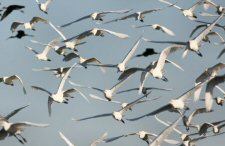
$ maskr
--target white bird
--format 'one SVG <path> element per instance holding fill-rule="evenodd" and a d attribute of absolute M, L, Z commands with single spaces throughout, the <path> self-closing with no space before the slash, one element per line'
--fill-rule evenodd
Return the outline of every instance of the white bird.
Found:
<path fill-rule="evenodd" d="M 63 61 L 67 61 L 65 62 L 72 60 L 74 58 L 79 58 L 79 64 L 85 68 L 87 68 L 87 65 L 88 67 L 90 63 L 102 64 L 101 61 L 100 61 L 96 58 L 95 57 L 86 59 L 87 58 L 85 58 L 81 56 L 77 53 L 73 51 L 74 52 L 69 53 L 64 56 Z M 101 71 L 104 73 L 106 72 L 104 68 L 105 67 L 100 66 Z M 91 66 L 95 66 L 95 64 L 91 64 Z"/>
<path fill-rule="evenodd" d="M 34 53 L 36 58 L 39 60 L 44 61 L 50 61 L 52 60 L 48 58 L 48 54 L 51 49 L 52 48 L 48 46 L 47 45 L 41 53 L 38 53 L 37 51 L 30 47 L 26 46 L 25 45 L 26 48 Z"/>
<path fill-rule="evenodd" d="M 134 73 L 138 71 L 143 71 L 141 75 L 139 90 L 139 93 L 141 93 L 144 85 L 144 83 L 147 78 L 147 77 L 149 74 L 150 73 L 154 78 L 161 79 L 164 81 L 168 81 L 168 80 L 164 75 L 164 66 L 166 62 L 170 62 L 171 63 L 180 69 L 183 70 L 179 65 L 177 65 L 173 62 L 167 59 L 166 59 L 170 53 L 172 53 L 183 47 L 184 46 L 178 45 L 173 45 L 164 49 L 160 54 L 158 61 L 153 61 L 150 65 L 145 68 L 147 69 L 137 68 L 131 68 L 127 70 L 120 75 L 119 80 L 126 78 L 130 76 Z"/>
<path fill-rule="evenodd" d="M 223 13 L 213 22 L 197 36 L 193 39 L 189 40 L 186 42 L 170 41 L 153 41 L 146 39 L 144 39 L 145 41 L 155 43 L 165 43 L 181 45 L 185 46 L 186 48 L 183 54 L 183 56 L 184 58 L 187 54 L 188 50 L 195 52 L 201 57 L 202 57 L 202 55 L 200 51 L 201 42 L 202 42 L 204 37 L 208 35 L 214 27 L 217 22 L 223 17 L 224 13 Z"/>
<path fill-rule="evenodd" d="M 63 40 L 67 42 L 63 42 L 65 43 L 65 45 L 60 47 L 56 49 L 58 51 L 55 51 L 59 54 L 63 54 L 61 55 L 65 54 L 65 49 L 68 48 L 72 49 L 72 50 L 76 51 L 76 46 L 80 45 L 85 43 L 86 42 L 81 42 L 80 44 L 80 39 L 75 39 L 70 41 L 66 41 L 67 40 L 67 39 L 63 33 L 54 25 L 53 26 L 52 22 L 49 21 L 49 25 L 58 33 Z"/>
<path fill-rule="evenodd" d="M 115 120 L 120 121 L 123 123 L 125 123 L 124 119 L 123 121 L 124 114 L 126 111 L 130 109 L 135 105 L 141 102 L 138 102 L 143 99 L 145 96 L 143 96 L 139 98 L 130 103 L 129 103 L 124 107 L 119 110 L 120 111 L 115 111 L 111 113 L 100 114 L 98 115 L 88 117 L 79 119 L 73 119 L 71 120 L 82 121 L 95 118 L 104 117 L 112 116 Z"/>
<path fill-rule="evenodd" d="M 77 64 L 76 62 L 75 64 L 73 64 L 61 80 L 60 84 L 59 85 L 58 89 L 56 93 L 52 93 L 49 91 L 41 87 L 36 86 L 32 86 L 33 89 L 40 90 L 45 92 L 49 95 L 48 100 L 48 107 L 49 117 L 51 114 L 51 105 L 53 102 L 54 101 L 60 103 L 65 103 L 67 104 L 69 99 L 67 98 L 69 97 L 73 97 L 70 94 L 70 93 L 77 92 L 84 98 L 88 101 L 88 100 L 84 94 L 77 89 L 75 88 L 73 88 L 66 90 L 63 89 L 65 84 L 66 80 L 68 77 L 71 71 Z"/>
<path fill-rule="evenodd" d="M 174 5 L 171 3 L 167 1 L 163 0 L 158 0 L 161 2 L 165 3 L 174 7 L 180 10 L 184 16 L 189 18 L 190 20 L 194 20 L 198 17 L 194 14 L 194 10 L 198 7 L 196 6 L 199 6 L 203 4 L 203 1 L 200 1 L 196 3 L 191 7 L 188 9 L 183 9 L 180 7 L 174 4 Z"/>
<path fill-rule="evenodd" d="M 133 55 L 137 49 L 139 44 L 142 37 L 140 37 L 134 44 L 130 50 L 126 55 L 122 61 L 123 62 L 121 62 L 117 64 L 96 64 L 98 65 L 94 64 L 96 65 L 90 64 L 94 66 L 108 67 L 112 67 L 117 68 L 117 71 L 120 72 L 124 72 L 126 68 L 126 65 Z"/>
<path fill-rule="evenodd" d="M 104 33 L 108 33 L 117 37 L 122 38 L 120 39 L 125 39 L 129 37 L 129 35 L 125 34 L 112 31 L 107 29 L 97 28 L 93 28 L 89 30 L 88 30 L 77 35 L 67 39 L 62 42 L 68 42 L 75 39 L 76 40 L 80 40 L 92 35 L 97 36 L 99 36 L 104 37 Z"/>
<path fill-rule="evenodd" d="M 183 116 L 182 115 L 169 126 L 158 135 L 149 146 L 157 146 L 161 145 L 162 142 L 172 133 L 174 129 L 180 121 L 181 120 Z"/>
<path fill-rule="evenodd" d="M 78 85 L 80 88 L 81 87 L 86 87 L 87 88 L 94 89 L 95 90 L 103 93 L 105 98 L 109 101 L 111 101 L 113 96 L 114 96 L 114 95 L 116 91 L 116 90 L 130 77 L 126 78 L 125 79 L 120 81 L 111 88 L 109 89 L 102 89 L 95 87 L 81 86 Z M 69 81 L 70 84 L 76 86 L 77 86 L 77 85 L 78 84 L 72 83 L 74 82 Z"/>
<path fill-rule="evenodd" d="M 218 75 L 219 71 L 223 69 L 224 67 L 225 69 L 225 64 L 223 63 L 217 63 L 217 64 L 209 68 L 206 68 L 206 69 L 202 74 L 197 77 L 195 81 L 195 85 L 200 84 L 198 83 L 202 83 L 208 81 L 209 81 Z M 196 92 L 194 96 L 194 101 L 198 101 L 200 96 L 201 90 L 203 89 L 198 90 L 199 92 L 200 93 Z"/>
<path fill-rule="evenodd" d="M 121 108 L 123 108 L 127 106 L 129 104 L 127 102 L 123 102 L 112 100 L 110 101 L 113 103 L 120 104 Z M 107 102 L 109 101 L 105 99 L 95 95 L 91 94 L 89 94 L 90 97 L 94 99 L 106 102 Z M 136 103 L 139 104 L 140 103 L 149 101 L 158 99 L 160 97 L 157 97 L 155 98 L 143 100 L 140 100 Z M 144 95 L 148 95 L 151 93 L 149 92 L 148 92 Z"/>
<path fill-rule="evenodd" d="M 138 21 L 144 22 L 144 15 L 148 13 L 150 13 L 161 10 L 162 9 L 155 8 L 157 9 L 152 9 L 140 11 L 134 13 L 124 16 L 123 17 L 108 21 L 103 24 L 105 24 L 113 22 L 116 22 L 120 20 L 125 20 L 131 18 L 135 18 L 135 20 L 140 20 Z"/>
<path fill-rule="evenodd" d="M 215 4 L 215 3 L 210 0 L 204 0 L 204 4 L 209 6 L 207 6 L 207 7 L 211 6 L 215 8 L 216 8 L 217 15 L 218 14 L 220 15 L 225 12 L 225 7 L 224 7 L 220 5 Z"/>
<path fill-rule="evenodd" d="M 145 117 L 152 116 L 158 114 L 167 110 L 173 112 L 179 112 L 180 114 L 180 110 L 185 110 L 190 109 L 187 106 L 188 99 L 192 96 L 193 96 L 194 92 L 195 92 L 202 86 L 204 85 L 202 84 L 198 84 L 198 85 L 192 88 L 186 92 L 182 94 L 182 95 L 175 99 L 171 99 L 168 104 L 165 105 L 147 114 L 140 116 L 136 118 L 128 119 L 127 120 L 131 121 L 135 121 Z"/>
<path fill-rule="evenodd" d="M 68 138 L 63 135 L 63 133 L 59 132 L 61 138 L 65 141 L 68 146 L 75 146 Z"/>
<path fill-rule="evenodd" d="M 186 128 L 187 132 L 189 130 L 189 126 L 193 125 L 192 124 L 191 122 L 193 118 L 193 117 L 199 114 L 204 113 L 212 112 L 212 109 L 211 111 L 207 111 L 206 108 L 199 108 L 195 110 L 188 116 L 188 117 L 184 115 L 183 118 L 183 123 Z"/>
<path fill-rule="evenodd" d="M 103 21 L 103 17 L 107 14 L 112 13 L 120 13 L 118 14 L 123 13 L 127 13 L 131 11 L 133 9 L 126 9 L 128 10 L 123 10 L 109 11 L 98 12 L 94 12 L 90 14 L 80 18 L 74 21 L 64 24 L 58 27 L 66 27 L 74 23 L 87 19 L 91 18 L 92 20 L 96 20 Z"/>
<path fill-rule="evenodd" d="M 175 33 L 171 30 L 167 28 L 166 27 L 159 24 L 146 24 L 148 25 L 134 26 L 134 28 L 136 28 L 151 27 L 156 30 L 158 30 L 162 31 L 162 32 L 167 34 L 171 36 L 175 36 Z"/>
<path fill-rule="evenodd" d="M 33 71 L 52 71 L 56 77 L 60 77 L 60 78 L 64 77 L 64 76 L 66 73 L 70 68 L 71 67 L 66 67 L 52 68 L 44 67 L 46 68 L 40 69 L 33 69 Z M 76 67 L 78 67 L 77 65 Z"/>
<path fill-rule="evenodd" d="M 17 21 L 12 23 L 11 27 L 11 31 L 14 32 L 15 32 L 17 28 L 19 25 L 23 25 L 25 29 L 28 29 L 35 30 L 34 25 L 34 24 L 38 22 L 42 22 L 47 23 L 47 20 L 44 19 L 40 17 L 34 17 L 28 22 L 21 22 Z"/>
<path fill-rule="evenodd" d="M 45 13 L 48 14 L 47 10 L 48 11 L 49 4 L 54 0 L 47 0 L 43 3 L 40 3 L 39 0 L 36 0 L 36 1 L 38 5 L 40 10 Z"/>
<path fill-rule="evenodd" d="M 118 136 L 110 138 L 104 140 L 105 143 L 108 143 L 119 139 L 125 137 L 133 135 L 137 135 L 140 139 L 144 141 L 148 144 L 153 141 L 153 139 L 157 137 L 159 135 L 153 134 L 155 133 L 150 133 L 142 130 L 142 131 L 135 132 L 133 133 L 125 134 Z M 179 142 L 175 140 L 169 139 L 164 139 L 165 142 L 171 144 L 178 144 Z"/>
<path fill-rule="evenodd" d="M 207 111 L 208 111 L 212 110 L 214 98 L 213 95 L 213 90 L 216 85 L 217 87 L 217 85 L 222 83 L 225 82 L 225 74 L 221 76 L 217 76 L 212 79 L 208 82 L 206 86 L 205 97 L 205 104 Z"/>
<path fill-rule="evenodd" d="M 31 126 L 34 127 L 46 127 L 50 125 L 48 124 L 40 124 L 28 122 L 22 122 L 12 123 L 7 121 L 3 121 L 2 123 L 3 125 L 3 129 L 0 131 L 4 130 L 7 134 L 8 133 L 9 136 L 14 136 L 19 142 L 23 144 L 27 142 L 27 140 L 21 135 L 22 131 L 26 130 L 24 129 Z M 19 135 L 21 138 L 21 139 L 18 137 Z"/>
<path fill-rule="evenodd" d="M 14 82 L 17 80 L 19 80 L 19 81 L 21 84 L 23 88 L 23 93 L 26 94 L 26 90 L 23 83 L 22 79 L 17 75 L 10 75 L 12 76 L 8 76 L 0 77 L 0 82 L 3 82 L 4 84 L 14 86 Z"/>

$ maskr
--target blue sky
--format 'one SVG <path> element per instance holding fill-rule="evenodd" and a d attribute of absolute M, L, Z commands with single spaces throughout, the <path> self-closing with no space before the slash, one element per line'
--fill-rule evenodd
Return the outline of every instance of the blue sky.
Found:
<path fill-rule="evenodd" d="M 62 62 L 62 56 L 57 55 L 53 50 L 49 54 L 50 62 L 45 62 L 37 60 L 32 52 L 24 47 L 29 46 L 38 51 L 42 51 L 43 47 L 30 42 L 31 39 L 46 43 L 59 36 L 49 25 L 42 23 L 38 23 L 35 27 L 37 31 L 26 30 L 27 33 L 35 36 L 32 38 L 27 37 L 20 39 L 14 39 L 6 40 L 6 38 L 12 35 L 10 28 L 12 22 L 17 21 L 28 21 L 34 16 L 40 16 L 50 21 L 56 25 L 61 25 L 89 14 L 98 11 L 129 9 L 133 9 L 132 12 L 157 8 L 164 8 L 168 6 L 156 0 L 149 1 L 141 0 L 101 0 L 95 1 L 83 0 L 79 1 L 75 0 L 64 0 L 66 1 L 53 0 L 49 7 L 49 11 L 47 15 L 40 11 L 35 1 L 19 0 L 12 1 L 1 1 L 3 7 L 12 4 L 18 4 L 25 5 L 24 14 L 17 11 L 12 13 L 4 20 L 0 24 L 0 39 L 1 47 L 0 76 L 6 76 L 14 74 L 18 74 L 24 82 L 28 94 L 24 95 L 18 82 L 12 87 L 0 84 L 1 91 L 0 94 L 1 101 L 0 106 L 1 115 L 5 115 L 15 109 L 28 104 L 31 105 L 9 120 L 13 122 L 28 121 L 38 123 L 48 123 L 51 125 L 46 128 L 27 128 L 22 134 L 29 142 L 25 145 L 39 146 L 44 145 L 53 146 L 59 146 L 66 145 L 57 132 L 62 131 L 76 146 L 88 145 L 95 139 L 105 132 L 108 132 L 108 137 L 112 137 L 142 130 L 158 134 L 165 128 L 152 117 L 147 117 L 135 122 L 125 121 L 125 124 L 117 121 L 110 117 L 105 117 L 78 122 L 70 120 L 75 117 L 75 119 L 119 110 L 120 106 L 114 103 L 98 101 L 91 99 L 89 104 L 79 95 L 75 93 L 75 98 L 70 100 L 68 105 L 65 104 L 53 103 L 52 108 L 52 116 L 48 117 L 47 106 L 47 96 L 44 92 L 32 90 L 30 86 L 33 85 L 41 86 L 55 93 L 61 80 L 54 76 L 49 72 L 35 72 L 31 70 L 35 68 L 71 66 L 77 59 L 67 62 Z M 104 38 L 91 36 L 85 39 L 87 43 L 78 47 L 79 54 L 85 58 L 96 57 L 103 63 L 108 64 L 115 64 L 119 63 L 130 49 L 136 40 L 142 35 L 151 40 L 159 40 L 188 41 L 190 32 L 199 24 L 184 17 L 176 8 L 167 8 L 157 12 L 146 14 L 143 23 L 130 19 L 107 24 L 100 24 L 89 19 L 78 22 L 61 30 L 68 38 L 95 27 L 108 29 L 114 31 L 124 33 L 130 36 L 128 39 L 122 39 L 106 34 Z M 219 59 L 216 57 L 224 46 L 217 46 L 212 43 L 204 43 L 201 48 L 202 58 L 198 56 L 193 52 L 189 52 L 186 58 L 182 58 L 183 51 L 178 51 L 170 55 L 169 58 L 184 68 L 184 72 L 177 69 L 169 64 L 165 66 L 165 74 L 169 81 L 165 82 L 149 77 L 144 85 L 154 87 L 173 88 L 171 92 L 161 91 L 152 91 L 149 97 L 161 97 L 158 100 L 137 105 L 132 110 L 125 113 L 125 118 L 132 118 L 152 111 L 160 106 L 165 104 L 171 99 L 177 97 L 194 86 L 195 78 L 203 72 L 207 67 L 211 67 L 219 62 L 224 62 L 225 56 L 223 56 Z M 97 87 L 104 89 L 110 88 L 117 83 L 119 74 L 115 68 L 107 68 L 105 75 L 96 67 L 88 67 L 88 69 L 78 68 L 72 71 L 70 80 L 81 85 Z M 206 114 L 201 115 L 192 122 L 196 123 L 211 122 L 224 120 L 224 107 L 220 107 L 214 104 L 214 113 Z M 152 24 L 157 23 L 166 26 L 175 32 L 176 36 L 172 37 L 150 28 L 136 29 L 132 28 L 133 25 L 138 26 L 144 24 Z M 117 145 L 147 145 L 136 136 L 131 136 L 106 144 L 99 144 L 108 146 Z M 144 58 L 138 58 L 130 60 L 127 65 L 131 67 L 137 66 L 145 68 L 152 61 L 158 59 L 157 55 Z M 135 54 L 141 53 L 148 47 L 152 47 L 159 52 L 169 45 L 165 44 L 153 44 L 142 40 Z M 117 95 L 113 99 L 124 102 L 130 102 L 140 97 L 136 91 Z M 139 86 L 140 73 L 136 73 L 123 85 L 117 91 Z M 219 136 L 199 141 L 198 145 L 210 146 L 213 144 L 221 145 L 224 141 L 223 136 Z M 0 145 L 4 146 L 21 145 L 13 136 L 0 142 Z M 178 117 L 175 113 L 163 112 L 158 116 L 169 121 L 173 121 Z M 191 1 L 179 0 L 176 4 L 183 8 L 190 8 L 196 1 Z M 200 6 L 196 11 L 199 20 L 212 22 L 216 17 L 202 17 L 198 13 L 203 10 Z M 85 95 L 94 94 L 102 97 L 104 96 L 100 93 L 90 89 L 80 89 Z M 196 108 L 205 106 L 203 102 L 194 103 L 191 99 L 189 105 L 192 110 Z M 106 21 L 123 16 L 125 14 L 110 14 L 104 17 Z M 214 2 L 225 6 L 224 0 L 215 0 Z M 174 133 L 169 137 L 179 140 L 178 134 Z M 214 91 L 215 96 L 222 96 L 220 92 L 216 88 Z M 224 31 L 219 28 L 215 28 L 222 36 L 224 36 Z M 219 42 L 219 38 L 213 37 L 211 42 Z M 213 13 L 216 10 L 210 7 L 209 12 Z M 225 21 L 223 17 L 219 23 L 223 25 Z M 73 87 L 68 83 L 66 83 L 66 88 Z M 185 132 L 184 127 L 178 127 L 181 131 Z M 221 88 L 225 89 L 225 84 L 221 84 Z M 200 97 L 204 99 L 204 92 Z M 219 73 L 224 74 L 224 70 Z M 198 31 L 195 36 L 200 32 Z"/>

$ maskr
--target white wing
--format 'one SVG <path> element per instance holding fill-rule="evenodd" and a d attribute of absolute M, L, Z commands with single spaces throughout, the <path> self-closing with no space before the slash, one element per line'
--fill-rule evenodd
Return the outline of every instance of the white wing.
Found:
<path fill-rule="evenodd" d="M 59 133 L 61 138 L 65 141 L 68 146 L 75 146 L 75 145 L 71 143 L 69 139 L 64 136 L 60 131 Z"/>
<path fill-rule="evenodd" d="M 105 99 L 95 95 L 91 94 L 88 95 L 91 97 L 91 98 L 99 100 L 108 102 L 109 101 Z M 111 100 L 110 102 L 121 104 L 121 102 L 117 101 L 115 101 Z"/>
<path fill-rule="evenodd" d="M 171 36 L 175 36 L 175 33 L 171 30 L 161 25 L 159 25 L 161 29 L 164 33 L 166 33 Z"/>
<path fill-rule="evenodd" d="M 63 38 L 63 40 L 66 40 L 67 39 L 62 32 L 58 29 L 49 21 L 49 25 Z"/>
<path fill-rule="evenodd" d="M 77 64 L 78 63 L 74 63 L 71 67 L 66 73 L 63 77 L 59 86 L 57 93 L 63 92 L 63 90 L 65 82 L 69 75 L 71 71 Z"/>
<path fill-rule="evenodd" d="M 120 38 L 125 39 L 129 37 L 129 35 L 121 33 L 115 32 L 105 29 L 99 29 L 101 30 L 116 36 Z"/>

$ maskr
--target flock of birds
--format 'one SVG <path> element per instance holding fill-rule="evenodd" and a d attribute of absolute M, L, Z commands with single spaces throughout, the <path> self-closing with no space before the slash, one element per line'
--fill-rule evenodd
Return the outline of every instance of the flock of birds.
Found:
<path fill-rule="evenodd" d="M 166 77 L 165 66 L 169 63 L 181 71 L 187 71 L 178 64 L 172 60 L 168 59 L 171 54 L 175 54 L 179 50 L 183 51 L 182 59 L 186 57 L 187 53 L 195 53 L 200 57 L 207 56 L 201 52 L 201 47 L 203 43 L 211 43 L 210 38 L 212 35 L 217 37 L 222 41 L 214 45 L 224 45 L 225 41 L 220 33 L 213 30 L 217 27 L 225 29 L 220 23 L 224 19 L 225 7 L 215 3 L 211 0 L 201 0 L 188 9 L 185 9 L 178 6 L 180 1 L 176 3 L 172 3 L 166 0 L 159 0 L 165 7 L 139 11 L 135 12 L 131 9 L 98 12 L 94 12 L 70 22 L 60 25 L 56 25 L 52 22 L 44 18 L 35 16 L 29 22 L 19 21 L 12 22 L 10 29 L 12 33 L 17 32 L 16 36 L 11 36 L 7 39 L 21 39 L 26 36 L 32 38 L 30 42 L 44 47 L 43 52 L 39 52 L 27 45 L 24 47 L 33 52 L 38 61 L 51 61 L 48 54 L 53 51 L 63 58 L 63 62 L 69 62 L 75 58 L 79 59 L 72 66 L 66 67 L 33 69 L 33 71 L 40 71 L 53 72 L 55 76 L 61 80 L 58 89 L 46 89 L 40 86 L 35 85 L 31 85 L 32 89 L 41 91 L 46 93 L 48 99 L 47 103 L 49 118 L 53 112 L 52 103 L 61 103 L 68 104 L 72 97 L 74 99 L 74 93 L 78 93 L 82 97 L 88 102 L 92 99 L 112 103 L 120 104 L 122 108 L 112 112 L 87 116 L 71 119 L 76 122 L 111 116 L 114 119 L 125 124 L 128 121 L 136 121 L 153 115 L 157 121 L 167 127 L 160 134 L 151 133 L 143 130 L 112 137 L 108 137 L 106 132 L 94 141 L 91 146 L 101 143 L 109 143 L 128 136 L 136 135 L 150 146 L 158 146 L 164 143 L 172 145 L 194 146 L 199 141 L 208 138 L 224 134 L 225 120 L 215 120 L 215 122 L 193 123 L 193 119 L 204 113 L 216 113 L 213 103 L 223 107 L 225 99 L 225 90 L 221 86 L 225 81 L 225 74 L 220 75 L 225 68 L 225 62 L 221 61 L 212 66 L 208 66 L 195 80 L 195 85 L 176 98 L 170 99 L 168 103 L 162 103 L 162 106 L 145 113 L 139 113 L 139 116 L 125 119 L 126 112 L 131 112 L 134 106 L 148 102 L 153 102 L 161 97 L 149 98 L 152 90 L 158 90 L 161 92 L 169 92 L 175 89 L 152 87 L 145 86 L 147 79 L 151 76 L 161 82 L 168 82 L 170 79 Z M 87 38 L 91 36 L 98 36 L 103 37 L 106 35 L 111 35 L 120 39 L 126 39 L 130 37 L 128 34 L 113 31 L 108 29 L 100 28 L 93 28 L 71 37 L 66 37 L 62 31 L 65 27 L 71 27 L 77 23 L 86 19 L 90 19 L 100 25 L 115 23 L 119 23 L 128 19 L 133 19 L 143 24 L 138 26 L 132 25 L 132 27 L 142 30 L 142 34 L 137 39 L 130 47 L 130 50 L 125 54 L 123 59 L 116 64 L 105 64 L 95 57 L 91 58 L 85 58 L 79 54 L 79 47 L 89 42 Z M 150 14 L 168 10 L 169 9 L 177 9 L 190 21 L 195 21 L 200 24 L 191 33 L 191 37 L 197 30 L 201 29 L 200 33 L 186 41 L 165 41 L 151 40 L 145 37 L 143 31 L 147 26 L 160 31 L 169 36 L 175 36 L 175 32 L 165 26 L 158 24 L 149 24 L 145 23 L 145 16 Z M 104 73 L 107 73 L 106 68 L 116 68 L 118 75 L 118 82 L 110 88 L 103 89 L 86 85 L 82 85 L 74 82 L 69 79 L 73 76 L 71 72 L 76 68 L 84 68 L 87 73 L 90 66 L 98 68 Z M 27 105 L 14 110 L 5 116 L 0 116 L 0 127 L 1 125 L 0 136 L 0 140 L 8 140 L 7 137 L 13 136 L 22 144 L 26 144 L 28 140 L 23 137 L 22 133 L 24 129 L 31 126 L 38 127 L 46 127 L 50 124 L 44 124 L 28 122 L 11 122 L 10 118 L 14 116 L 19 112 L 30 105 Z M 43 23 L 47 25 L 58 34 L 54 39 L 48 42 L 41 42 L 33 39 L 34 36 L 24 31 L 31 30 L 35 31 L 37 23 Z M 8 6 L 2 7 L 1 14 L 1 21 L 3 21 L 18 11 L 24 13 L 25 6 L 13 4 Z M 128 67 L 127 65 L 129 61 L 135 58 L 146 57 L 150 57 L 153 55 L 159 55 L 158 59 L 151 62 L 144 68 L 138 66 Z M 146 42 L 164 44 L 170 44 L 160 52 L 152 48 L 147 48 L 143 53 L 135 54 L 142 41 Z M 15 81 L 19 81 L 22 87 L 23 93 L 28 94 L 22 79 L 18 74 L 1 77 L 0 81 L 7 85 L 14 86 Z M 122 93 L 132 92 L 136 91 L 140 97 L 131 102 L 126 102 L 116 101 L 113 97 Z M 135 84 L 139 87 L 120 91 L 117 90 L 138 72 L 141 72 L 140 81 Z M 206 11 L 199 14 L 206 17 L 213 17 L 215 21 L 209 22 L 200 21 L 194 11 L 199 7 L 203 7 Z M 158 117 L 159 114 L 167 111 L 173 115 L 177 115 L 177 119 L 173 121 L 164 121 Z M 36 1 L 40 10 L 47 15 L 49 5 L 55 1 L 47 0 L 42 3 L 37 0 Z M 189 107 L 192 97 L 194 102 L 205 102 L 204 107 L 200 107 L 193 109 Z M 75 146 L 61 131 L 58 135 L 65 141 L 68 146 Z M 94 94 L 87 96 L 82 90 L 87 89 L 101 93 L 102 97 Z M 104 16 L 112 14 L 121 15 L 112 20 L 105 21 Z M 176 139 L 168 138 L 172 132 L 176 132 L 180 137 Z M 225 48 L 218 55 L 218 60 L 225 57 Z M 219 91 L 221 96 L 215 97 L 214 92 L 215 87 Z M 207 9 L 216 9 L 215 14 L 207 13 Z M 72 87 L 68 89 L 64 88 L 68 82 Z M 200 94 L 204 94 L 204 98 L 201 98 Z M 201 90 L 205 85 L 205 91 Z M 188 111 L 192 111 L 188 116 Z M 180 128 L 177 123 L 181 123 Z"/>

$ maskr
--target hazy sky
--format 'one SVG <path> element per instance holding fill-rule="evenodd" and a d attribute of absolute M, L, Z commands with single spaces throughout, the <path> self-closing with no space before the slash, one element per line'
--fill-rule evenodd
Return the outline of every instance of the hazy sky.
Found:
<path fill-rule="evenodd" d="M 105 132 L 108 132 L 108 137 L 112 137 L 143 130 L 158 134 L 166 127 L 156 121 L 153 117 L 149 117 L 133 122 L 125 120 L 125 124 L 117 121 L 110 117 L 97 118 L 79 122 L 70 120 L 73 118 L 77 119 L 120 110 L 120 105 L 108 102 L 102 102 L 89 98 L 90 103 L 86 102 L 79 94 L 74 93 L 75 98 L 70 100 L 69 104 L 52 103 L 52 116 L 48 117 L 47 101 L 48 95 L 40 91 L 32 90 L 30 86 L 34 85 L 42 87 L 52 92 L 56 92 L 61 79 L 55 77 L 51 72 L 35 72 L 31 69 L 49 67 L 54 68 L 58 67 L 71 66 L 77 59 L 67 62 L 62 61 L 63 57 L 51 50 L 49 54 L 50 62 L 40 61 L 24 46 L 30 46 L 39 52 L 43 50 L 43 46 L 37 45 L 30 42 L 31 39 L 46 43 L 60 36 L 48 25 L 43 23 L 35 24 L 36 31 L 26 30 L 26 33 L 34 35 L 34 37 L 25 37 L 21 39 L 6 39 L 12 35 L 10 28 L 13 21 L 29 21 L 34 16 L 40 16 L 50 21 L 56 25 L 61 25 L 89 14 L 98 11 L 98 12 L 112 10 L 133 9 L 130 13 L 149 9 L 160 8 L 165 8 L 167 5 L 155 0 L 148 1 L 144 0 L 99 0 L 95 1 L 85 0 L 55 0 L 50 4 L 48 14 L 45 14 L 39 10 L 38 6 L 34 0 L 16 0 L 6 1 L 1 1 L 3 7 L 12 4 L 16 4 L 25 5 L 24 14 L 16 11 L 11 14 L 4 20 L 0 24 L 0 39 L 1 47 L 0 76 L 6 76 L 16 74 L 22 78 L 28 93 L 25 96 L 18 81 L 13 87 L 1 84 L 1 90 L 0 95 L 1 100 L 0 107 L 1 115 L 5 115 L 15 109 L 28 104 L 31 105 L 9 120 L 12 122 L 18 122 L 27 121 L 37 123 L 48 123 L 51 125 L 46 128 L 38 128 L 28 127 L 22 134 L 28 141 L 27 146 L 66 146 L 65 142 L 60 138 L 58 131 L 63 133 L 77 146 L 83 146 L 88 145 L 95 139 Z M 120 39 L 111 35 L 107 34 L 103 37 L 96 37 L 92 36 L 85 39 L 86 43 L 78 47 L 79 54 L 85 58 L 96 57 L 103 63 L 108 64 L 119 64 L 138 38 L 142 35 L 150 40 L 181 41 L 187 41 L 191 31 L 199 24 L 183 16 L 181 12 L 177 9 L 172 7 L 145 15 L 144 22 L 142 23 L 133 19 L 104 24 L 88 19 L 78 22 L 61 30 L 68 38 L 95 27 L 108 29 L 117 32 L 128 34 L 130 37 L 127 39 Z M 203 72 L 207 67 L 211 67 L 219 62 L 224 62 L 225 55 L 217 60 L 217 56 L 224 46 L 217 46 L 213 44 L 220 41 L 217 37 L 213 37 L 210 44 L 205 42 L 200 49 L 204 57 L 200 57 L 193 52 L 189 52 L 185 59 L 181 59 L 183 51 L 178 51 L 170 55 L 169 59 L 177 63 L 184 68 L 185 71 L 181 71 L 169 64 L 165 64 L 165 75 L 169 81 L 165 82 L 149 76 L 144 86 L 157 87 L 172 88 L 172 91 L 153 91 L 148 97 L 161 97 L 158 100 L 137 105 L 132 110 L 125 113 L 125 118 L 133 118 L 150 112 L 167 103 L 170 99 L 175 98 L 193 87 L 195 78 Z M 115 68 L 108 68 L 105 74 L 101 72 L 99 68 L 95 67 L 88 67 L 88 69 L 81 68 L 77 68 L 72 71 L 70 80 L 81 85 L 97 87 L 104 89 L 110 88 L 118 82 L 119 74 Z M 214 113 L 200 115 L 192 121 L 195 123 L 213 122 L 225 119 L 224 107 L 219 107 L 214 102 Z M 110 143 L 100 144 L 110 146 L 116 145 L 145 146 L 145 142 L 141 140 L 136 136 L 130 136 Z M 142 29 L 136 29 L 131 26 L 137 26 L 145 24 L 157 23 L 165 26 L 174 31 L 176 35 L 173 37 L 147 27 Z M 145 58 L 138 58 L 130 60 L 127 65 L 129 67 L 139 66 L 144 68 L 154 60 L 158 59 L 158 55 Z M 141 40 L 135 54 L 141 53 L 147 48 L 154 48 L 159 52 L 169 45 L 165 44 L 154 44 Z M 124 102 L 130 102 L 140 97 L 137 92 L 133 91 L 113 96 L 113 99 Z M 140 78 L 140 72 L 135 74 L 125 83 L 117 91 L 138 87 Z M 223 135 L 217 137 L 209 138 L 198 142 L 197 145 L 211 146 L 212 144 L 220 145 L 225 142 Z M 21 145 L 13 136 L 0 142 L 0 146 L 17 146 Z M 164 112 L 158 115 L 164 119 L 172 122 L 179 116 L 174 113 Z M 196 1 L 179 0 L 176 4 L 183 8 L 190 8 Z M 217 17 L 204 17 L 199 15 L 199 11 L 203 11 L 202 6 L 195 10 L 199 20 L 211 22 Z M 199 102 L 195 103 L 190 99 L 189 104 L 191 109 L 188 114 L 193 110 L 200 107 L 204 107 L 204 102 Z M 104 17 L 105 22 L 126 15 L 127 14 L 109 14 Z M 103 94 L 91 89 L 80 89 L 85 95 L 94 94 L 103 97 Z M 174 131 L 170 138 L 180 140 L 179 135 Z M 220 27 L 213 30 L 218 31 L 224 38 L 224 31 Z M 216 88 L 214 92 L 214 96 L 223 96 Z M 224 0 L 213 0 L 217 3 L 225 6 Z M 182 125 L 177 128 L 185 133 L 185 129 Z M 65 87 L 67 89 L 73 86 L 67 82 Z M 208 12 L 214 13 L 216 9 L 210 8 Z M 225 21 L 223 17 L 219 23 L 224 25 Z M 225 84 L 219 85 L 225 90 Z M 221 75 L 225 73 L 223 69 L 219 74 Z M 193 35 L 195 36 L 201 31 L 199 30 Z M 200 97 L 204 99 L 204 92 Z M 196 131 L 191 129 L 190 133 Z M 21 26 L 17 29 L 23 29 Z"/>

